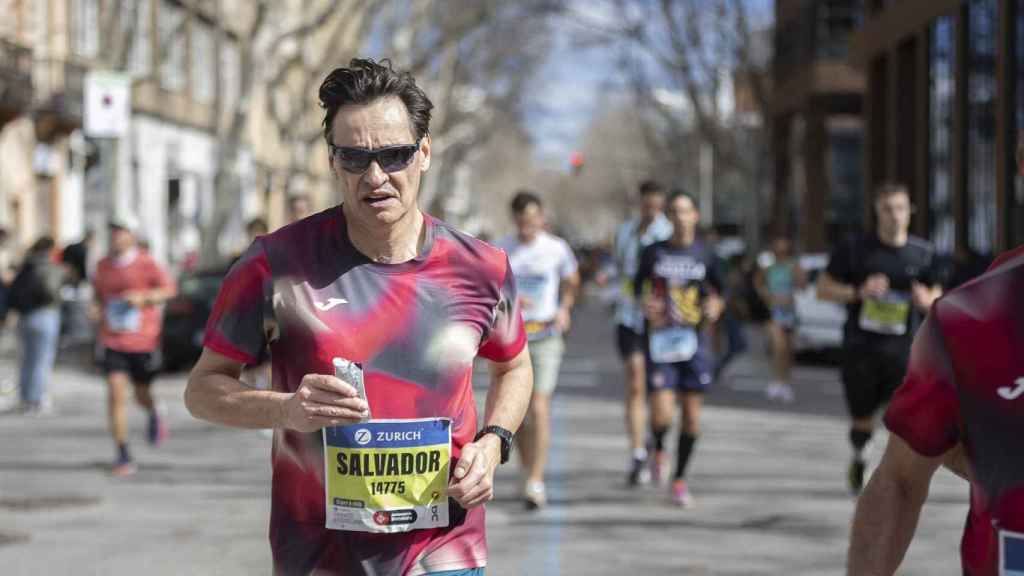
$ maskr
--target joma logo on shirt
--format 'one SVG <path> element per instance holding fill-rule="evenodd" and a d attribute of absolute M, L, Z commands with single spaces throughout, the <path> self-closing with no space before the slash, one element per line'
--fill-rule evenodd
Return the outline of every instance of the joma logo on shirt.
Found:
<path fill-rule="evenodd" d="M 339 305 L 346 304 L 349 302 L 343 298 L 335 298 L 333 297 L 328 299 L 326 303 L 315 301 L 314 304 L 319 311 L 325 312 Z"/>
<path fill-rule="evenodd" d="M 997 391 L 1000 397 L 1010 401 L 1015 400 L 1024 395 L 1024 376 L 1016 380 L 1013 387 L 1007 386 L 999 388 Z"/>

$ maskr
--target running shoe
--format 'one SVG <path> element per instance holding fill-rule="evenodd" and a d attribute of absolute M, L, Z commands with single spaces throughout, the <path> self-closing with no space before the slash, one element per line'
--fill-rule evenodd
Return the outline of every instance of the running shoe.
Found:
<path fill-rule="evenodd" d="M 656 486 L 661 487 L 665 486 L 668 480 L 669 466 L 669 454 L 665 451 L 656 451 L 650 461 L 650 472 L 651 480 Z"/>
<path fill-rule="evenodd" d="M 129 458 L 119 458 L 114 464 L 111 470 L 112 477 L 127 477 L 133 475 L 137 472 L 137 468 L 134 462 Z"/>
<path fill-rule="evenodd" d="M 694 504 L 693 498 L 684 479 L 677 479 L 672 482 L 671 489 L 671 494 L 672 502 L 677 506 L 684 508 L 691 508 Z"/>
<path fill-rule="evenodd" d="M 775 381 L 770 384 L 766 390 L 766 396 L 771 400 L 776 400 L 787 404 L 792 403 L 795 399 L 795 394 L 792 387 L 786 383 Z"/>
<path fill-rule="evenodd" d="M 631 468 L 627 480 L 627 486 L 632 487 L 647 485 L 651 482 L 651 474 L 648 465 L 647 459 L 632 458 Z"/>
<path fill-rule="evenodd" d="M 530 511 L 538 510 L 547 504 L 545 486 L 543 482 L 528 482 L 525 487 L 524 492 L 524 504 L 526 509 Z"/>
<path fill-rule="evenodd" d="M 849 465 L 848 474 L 848 480 L 851 493 L 855 496 L 859 495 L 863 488 L 866 465 L 865 460 L 858 458 L 854 458 Z"/>
<path fill-rule="evenodd" d="M 169 434 L 166 424 L 163 418 L 155 410 L 149 415 L 148 433 L 147 437 L 150 444 L 154 446 L 159 446 L 166 440 Z"/>

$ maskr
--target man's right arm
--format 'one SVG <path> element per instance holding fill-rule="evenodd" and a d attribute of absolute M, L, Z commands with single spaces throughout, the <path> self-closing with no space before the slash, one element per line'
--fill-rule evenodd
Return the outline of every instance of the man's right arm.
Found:
<path fill-rule="evenodd" d="M 288 393 L 251 389 L 239 380 L 243 364 L 205 347 L 202 354 L 190 375 L 184 398 L 186 407 L 194 417 L 222 425 L 241 428 L 285 428 L 305 432 L 312 432 L 327 426 L 348 425 L 359 421 L 367 415 L 368 408 L 365 401 L 359 398 L 354 387 L 332 376 L 311 374 L 305 376 L 295 393 Z"/>
<path fill-rule="evenodd" d="M 890 438 L 881 463 L 858 500 L 851 536 L 847 567 L 847 576 L 887 576 L 893 574 L 900 565 L 914 534 L 922 506 L 927 497 L 932 476 L 944 457 L 930 458 L 919 454 L 894 433 Z"/>

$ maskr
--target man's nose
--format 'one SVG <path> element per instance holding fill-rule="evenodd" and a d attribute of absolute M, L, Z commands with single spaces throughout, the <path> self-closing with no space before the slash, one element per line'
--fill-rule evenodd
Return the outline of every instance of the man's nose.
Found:
<path fill-rule="evenodd" d="M 384 184 L 388 179 L 388 175 L 380 166 L 376 160 L 373 160 L 369 165 L 364 175 L 364 179 L 369 186 L 376 188 Z"/>

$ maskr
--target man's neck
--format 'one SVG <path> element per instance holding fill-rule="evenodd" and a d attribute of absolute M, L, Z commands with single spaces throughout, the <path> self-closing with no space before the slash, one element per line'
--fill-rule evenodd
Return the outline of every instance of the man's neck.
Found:
<path fill-rule="evenodd" d="M 540 233 L 538 232 L 534 232 L 530 234 L 524 234 L 517 232 L 516 236 L 518 240 L 521 244 L 527 245 L 532 243 L 539 237 Z"/>
<path fill-rule="evenodd" d="M 908 240 L 908 231 L 884 231 L 880 228 L 877 233 L 877 236 L 882 244 L 894 247 L 901 247 L 907 244 Z"/>
<path fill-rule="evenodd" d="M 671 238 L 671 243 L 676 246 L 684 247 L 688 247 L 696 241 L 696 231 L 687 231 L 678 231 L 674 232 Z"/>
<path fill-rule="evenodd" d="M 372 228 L 360 224 L 356 219 L 346 217 L 347 233 L 350 241 L 357 250 L 373 261 L 385 264 L 398 264 L 410 261 L 418 256 L 425 236 L 425 218 L 418 208 L 408 211 L 403 218 L 391 225 Z"/>
<path fill-rule="evenodd" d="M 641 215 L 639 218 L 639 222 L 638 229 L 641 234 L 645 232 L 652 225 L 655 220 L 655 216 L 648 217 L 645 215 Z"/>

